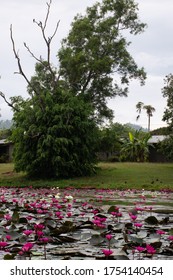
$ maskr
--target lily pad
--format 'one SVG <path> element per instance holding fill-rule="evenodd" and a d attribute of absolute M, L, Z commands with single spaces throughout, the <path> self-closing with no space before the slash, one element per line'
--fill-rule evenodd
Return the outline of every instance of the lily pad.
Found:
<path fill-rule="evenodd" d="M 89 241 L 91 245 L 96 246 L 101 245 L 104 241 L 105 240 L 101 235 L 97 234 L 93 235 L 92 235 L 91 239 Z"/>
<path fill-rule="evenodd" d="M 148 216 L 145 220 L 146 223 L 153 225 L 157 225 L 159 223 L 158 219 L 154 216 Z"/>
<path fill-rule="evenodd" d="M 138 237 L 135 235 L 129 234 L 128 236 L 128 240 L 140 245 L 144 244 L 143 243 L 143 238 Z"/>

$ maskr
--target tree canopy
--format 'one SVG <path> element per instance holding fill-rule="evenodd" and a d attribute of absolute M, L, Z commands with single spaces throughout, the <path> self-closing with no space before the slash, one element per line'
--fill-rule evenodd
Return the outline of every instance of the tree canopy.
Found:
<path fill-rule="evenodd" d="M 164 80 L 164 87 L 162 89 L 163 97 L 167 99 L 167 105 L 163 115 L 163 121 L 166 121 L 168 125 L 171 130 L 173 129 L 173 75 L 171 74 L 170 74 L 166 76 Z"/>
<path fill-rule="evenodd" d="M 82 96 L 86 102 L 90 102 L 92 105 L 97 117 L 112 117 L 112 112 L 107 106 L 107 100 L 118 95 L 127 96 L 129 83 L 132 78 L 139 79 L 143 85 L 146 75 L 143 68 L 138 67 L 128 50 L 129 42 L 126 40 L 125 31 L 135 35 L 140 33 L 145 29 L 145 24 L 140 22 L 138 15 L 138 6 L 133 0 L 104 0 L 87 9 L 85 15 L 77 15 L 72 23 L 70 32 L 67 37 L 63 40 L 62 47 L 59 51 L 58 55 L 60 62 L 60 73 L 69 89 L 75 95 Z M 118 81 L 120 78 L 120 84 Z"/>
<path fill-rule="evenodd" d="M 138 79 L 143 85 L 146 75 L 143 68 L 138 67 L 128 50 L 129 43 L 124 34 L 126 30 L 135 35 L 140 33 L 144 30 L 145 24 L 141 23 L 138 17 L 138 7 L 133 0 L 104 0 L 87 9 L 85 16 L 77 15 L 72 23 L 68 36 L 63 40 L 62 45 L 57 55 L 59 68 L 55 67 L 50 60 L 51 43 L 55 36 L 60 22 L 57 23 L 52 36 L 46 37 L 46 32 L 52 1 L 47 4 L 47 14 L 44 22 L 32 20 L 40 29 L 47 48 L 47 58 L 36 57 L 28 45 L 24 43 L 25 49 L 36 59 L 35 74 L 29 79 L 23 70 L 19 54 L 16 49 L 12 26 L 10 30 L 13 52 L 18 64 L 19 73 L 27 81 L 28 98 L 24 99 L 20 96 L 11 97 L 9 102 L 4 93 L 0 92 L 1 96 L 14 112 L 13 120 L 14 124 L 12 139 L 15 143 L 14 158 L 16 171 L 26 171 L 29 175 L 41 177 L 70 177 L 90 174 L 95 171 L 97 135 L 98 129 L 98 124 L 106 118 L 110 119 L 113 115 L 111 110 L 107 106 L 107 100 L 117 95 L 127 95 L 129 82 L 133 78 Z M 117 82 L 120 77 L 120 84 Z"/>
<path fill-rule="evenodd" d="M 168 126 L 164 129 L 166 130 L 164 134 L 169 136 L 165 139 L 165 140 L 161 142 L 160 147 L 160 151 L 164 154 L 168 161 L 169 160 L 173 161 L 173 74 L 170 74 L 166 76 L 164 80 L 164 86 L 162 89 L 162 91 L 163 97 L 167 99 L 167 105 L 164 112 L 163 117 L 163 122 L 164 120 L 167 124 Z"/>

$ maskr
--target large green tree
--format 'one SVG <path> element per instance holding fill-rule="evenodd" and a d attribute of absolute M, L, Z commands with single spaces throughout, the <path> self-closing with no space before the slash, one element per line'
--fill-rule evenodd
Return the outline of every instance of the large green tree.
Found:
<path fill-rule="evenodd" d="M 168 125 L 167 130 L 165 134 L 169 136 L 166 139 L 160 143 L 160 150 L 168 160 L 173 160 L 173 74 L 170 73 L 170 74 L 165 77 L 164 82 L 164 86 L 162 89 L 162 93 L 164 98 L 166 98 L 167 102 L 166 100 L 167 105 L 164 112 L 163 117 L 163 122 L 164 120 L 167 124 Z"/>
<path fill-rule="evenodd" d="M 138 78 L 143 85 L 145 78 L 145 70 L 139 68 L 128 51 L 128 44 L 124 32 L 128 31 L 135 35 L 143 31 L 145 25 L 139 21 L 137 12 L 138 8 L 133 0 L 104 0 L 87 9 L 85 16 L 79 15 L 75 18 L 68 36 L 63 42 L 58 54 L 59 62 L 59 68 L 54 67 L 50 61 L 51 43 L 56 34 L 59 22 L 56 26 L 52 36 L 47 37 L 46 32 L 52 0 L 47 5 L 47 14 L 44 22 L 32 20 L 40 29 L 47 47 L 47 58 L 36 57 L 27 44 L 23 44 L 32 57 L 37 61 L 34 74 L 30 80 L 23 70 L 19 54 L 16 50 L 12 27 L 11 28 L 11 38 L 14 55 L 17 60 L 19 72 L 24 78 L 28 85 L 28 97 L 25 101 L 22 97 L 16 96 L 7 101 L 5 94 L 1 92 L 1 95 L 14 112 L 14 128 L 12 138 L 15 144 L 14 160 L 16 171 L 26 171 L 29 175 L 43 177 L 66 177 L 90 174 L 94 171 L 98 121 L 112 117 L 112 113 L 107 106 L 107 99 L 119 95 L 126 95 L 129 82 L 131 78 Z M 120 76 L 120 85 L 115 79 Z"/>
<path fill-rule="evenodd" d="M 70 32 L 67 37 L 63 40 L 62 47 L 58 53 L 60 64 L 60 72 L 68 87 L 72 91 L 74 95 L 82 96 L 86 102 L 91 103 L 98 119 L 104 117 L 112 117 L 112 112 L 107 106 L 107 100 L 118 95 L 127 96 L 129 83 L 132 78 L 139 79 L 143 85 L 146 76 L 143 68 L 139 68 L 128 50 L 129 43 L 126 36 L 128 32 L 134 35 L 141 33 L 144 30 L 145 24 L 141 23 L 138 17 L 138 5 L 132 0 L 103 0 L 88 8 L 85 15 L 77 15 L 72 23 Z"/>
<path fill-rule="evenodd" d="M 167 105 L 163 115 L 163 121 L 165 121 L 168 125 L 171 130 L 173 130 L 173 74 L 170 74 L 166 76 L 164 80 L 164 87 L 162 88 L 162 92 L 164 99 L 165 97 L 167 101 Z"/>
<path fill-rule="evenodd" d="M 31 80 L 31 84 L 28 89 L 33 98 L 20 102 L 21 109 L 14 112 L 14 118 L 15 127 L 13 131 L 12 139 L 15 144 L 15 151 L 14 155 L 15 167 L 17 171 L 26 171 L 30 176 L 49 177 L 65 177 L 87 175 L 94 172 L 94 165 L 96 161 L 95 147 L 97 136 L 97 128 L 94 121 L 91 116 L 92 112 L 88 104 L 86 105 L 83 100 L 70 94 L 68 91 L 64 91 L 60 86 L 55 88 L 52 92 L 47 86 L 40 85 L 45 72 L 43 65 L 37 64 L 35 76 Z M 37 86 L 40 94 L 34 94 L 32 86 Z M 13 102 L 13 106 L 19 106 L 18 100 L 17 103 Z"/>

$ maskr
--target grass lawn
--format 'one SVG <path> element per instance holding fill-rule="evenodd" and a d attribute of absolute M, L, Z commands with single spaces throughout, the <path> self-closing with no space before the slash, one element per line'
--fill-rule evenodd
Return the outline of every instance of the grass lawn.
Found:
<path fill-rule="evenodd" d="M 48 186 L 63 187 L 72 186 L 77 187 L 81 187 L 108 188 L 128 189 L 129 188 L 142 188 L 150 190 L 169 188 L 173 190 L 173 164 L 167 163 L 162 164 L 154 163 L 98 163 L 98 171 L 96 175 L 90 177 L 86 177 L 76 178 L 65 180 L 33 180 L 29 179 L 22 173 L 15 173 L 13 170 L 14 166 L 10 163 L 11 164 L 0 164 L 0 186 L 29 186 L 31 185 L 37 187 Z"/>

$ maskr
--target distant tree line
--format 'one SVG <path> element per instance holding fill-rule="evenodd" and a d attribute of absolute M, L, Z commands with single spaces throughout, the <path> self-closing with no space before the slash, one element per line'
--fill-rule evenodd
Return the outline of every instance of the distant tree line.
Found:
<path fill-rule="evenodd" d="M 6 120 L 0 120 L 0 129 L 10 129 L 12 127 L 13 121 L 8 119 Z"/>

